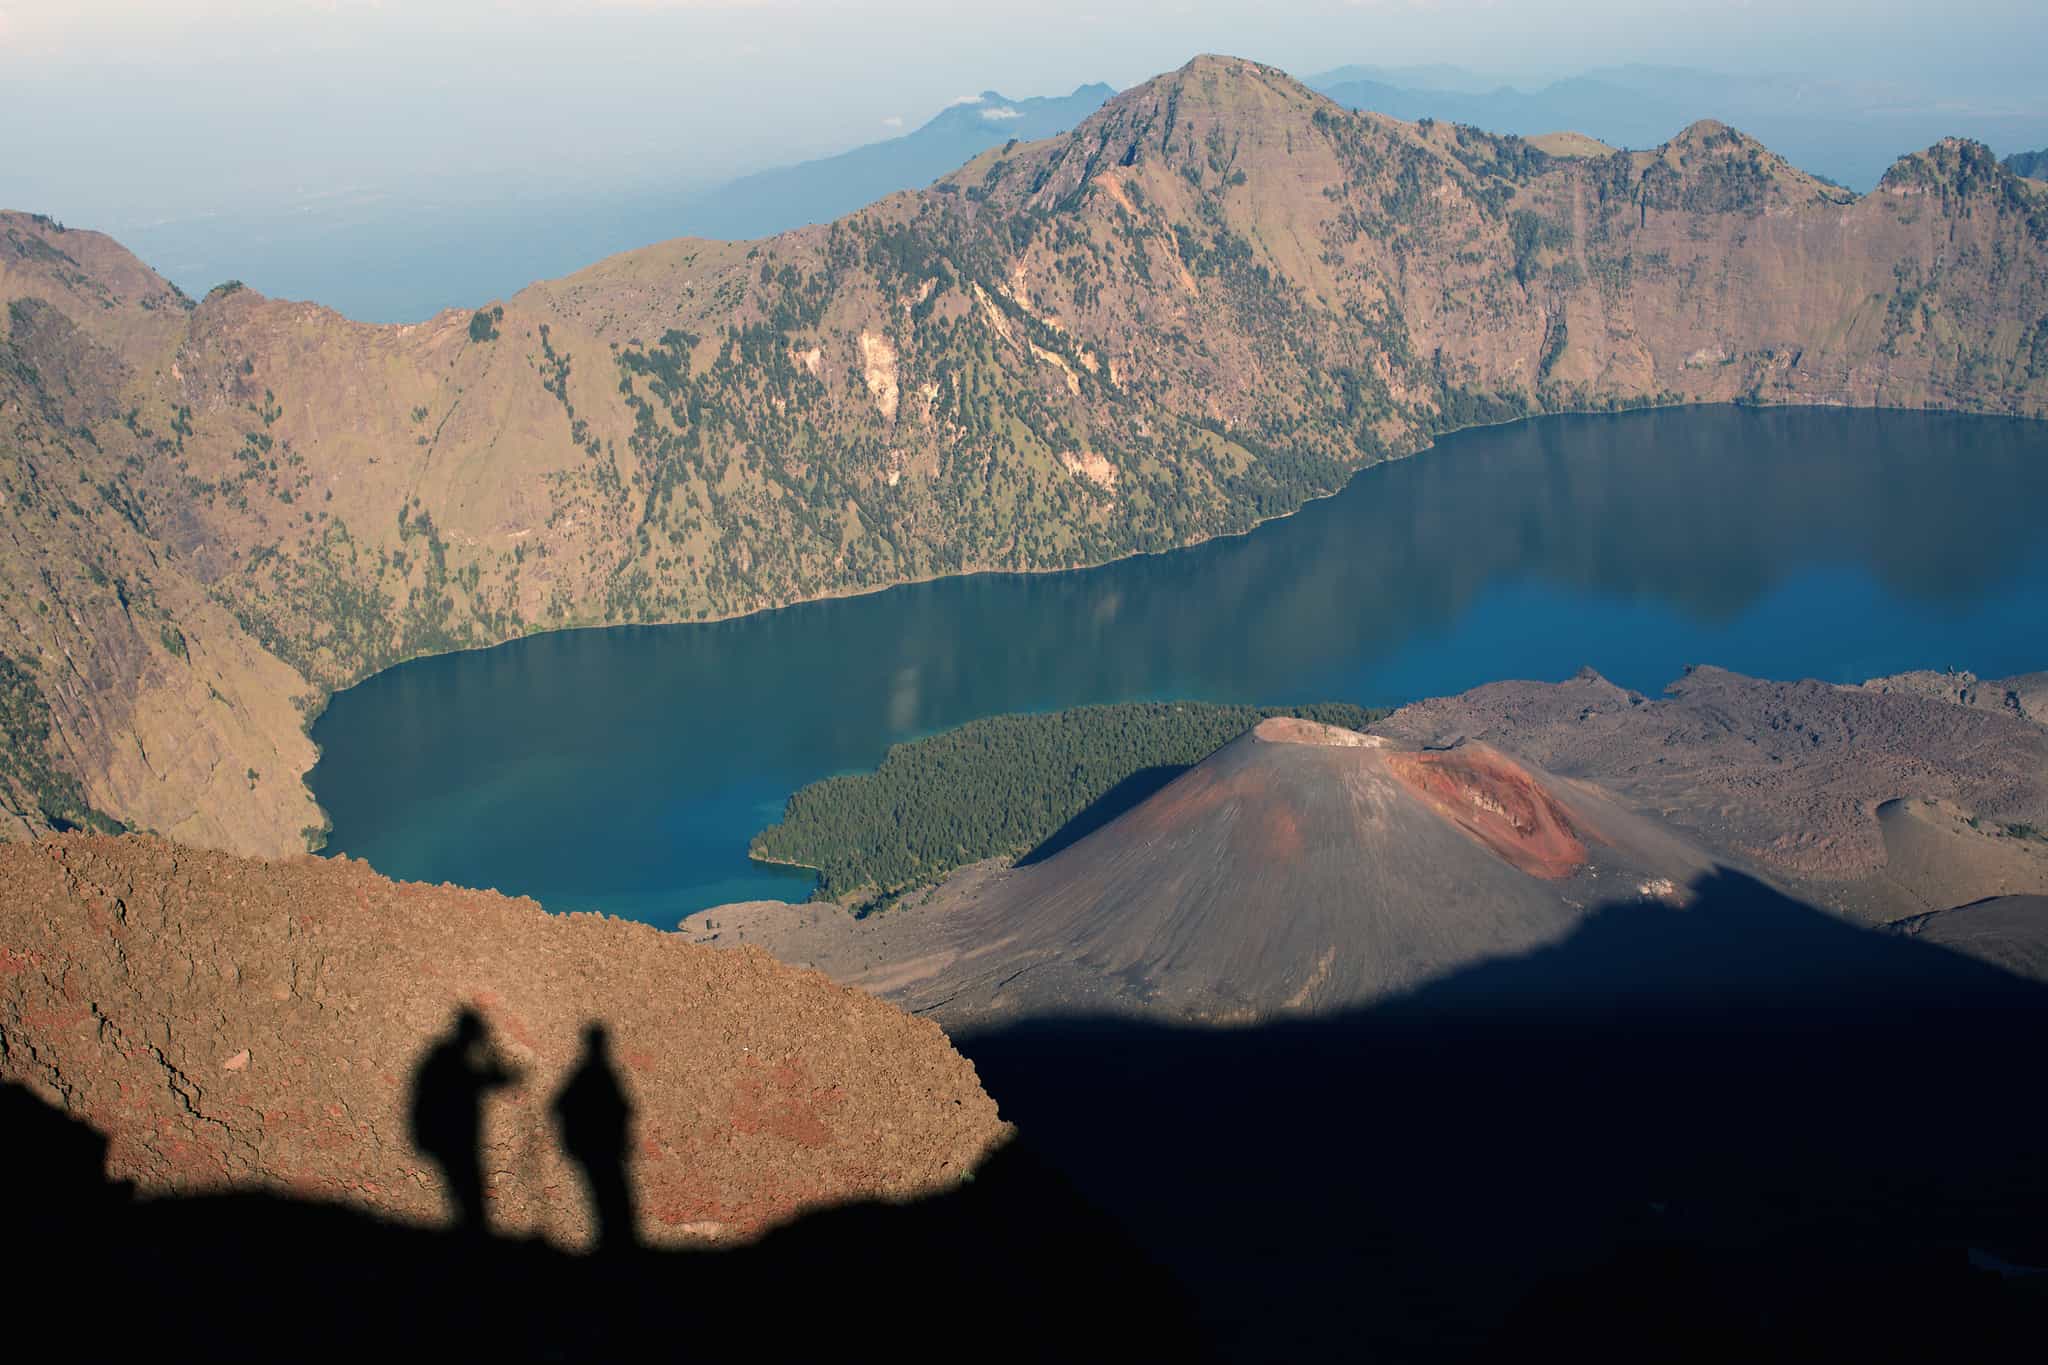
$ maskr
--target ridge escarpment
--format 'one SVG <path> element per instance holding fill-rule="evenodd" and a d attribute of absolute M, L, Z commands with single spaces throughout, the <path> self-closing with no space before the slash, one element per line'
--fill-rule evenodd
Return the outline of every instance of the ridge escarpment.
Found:
<path fill-rule="evenodd" d="M 382 328 L 228 285 L 193 303 L 106 238 L 17 214 L 0 218 L 0 476 L 0 650 L 16 693 L 0 802 L 14 834 L 110 818 L 223 849 L 278 854 L 318 837 L 319 815 L 299 780 L 315 757 L 302 726 L 325 692 L 406 658 L 566 626 L 704 619 L 954 572 L 1066 568 L 1242 531 L 1456 427 L 1553 410 L 1692 400 L 1927 405 L 2041 416 L 2048 407 L 2048 197 L 1965 142 L 1905 158 L 1876 193 L 1858 199 L 1812 180 L 1731 128 L 1697 123 L 1660 149 L 1569 160 L 1471 129 L 1350 114 L 1268 66 L 1207 56 L 1119 96 L 1067 136 L 990 151 L 924 191 L 895 195 L 840 221 L 753 243 L 677 240 L 616 257 L 475 312 Z"/>

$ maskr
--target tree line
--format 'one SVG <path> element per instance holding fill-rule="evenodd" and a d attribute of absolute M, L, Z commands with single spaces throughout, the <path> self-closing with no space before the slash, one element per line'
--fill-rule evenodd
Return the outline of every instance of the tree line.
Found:
<path fill-rule="evenodd" d="M 1275 707 L 1184 702 L 1138 702 L 984 718 L 949 731 L 893 746 L 873 773 L 832 777 L 807 785 L 790 798 L 782 821 L 756 835 L 749 851 L 759 859 L 813 868 L 820 872 L 816 898 L 866 897 L 871 903 L 935 882 L 959 867 L 993 857 L 1019 857 L 1040 846 L 1122 783 L 1147 770 L 1190 766 L 1270 716 L 1294 716 L 1353 729 L 1364 728 L 1387 712 L 1344 703 Z"/>

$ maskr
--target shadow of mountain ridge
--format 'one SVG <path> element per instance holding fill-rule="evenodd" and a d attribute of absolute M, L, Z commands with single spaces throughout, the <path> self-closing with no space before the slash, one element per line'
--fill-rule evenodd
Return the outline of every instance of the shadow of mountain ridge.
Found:
<path fill-rule="evenodd" d="M 1725 870 L 1699 882 L 1688 909 L 1641 901 L 1604 905 L 1556 945 L 1467 967 L 1372 1009 L 1240 1029 L 1192 1029 L 1114 1018 L 1036 1019 L 957 1035 L 989 1091 L 1044 1155 L 1176 1274 L 1200 1309 L 1203 1335 L 1231 1357 L 1276 1359 L 1329 1353 L 1434 1360 L 1553 1348 L 1583 1359 L 1841 1357 L 1850 1346 L 1879 1357 L 2029 1354 L 2048 1328 L 2048 1276 L 2009 1282 L 1972 1267 L 1972 1257 L 2048 1267 L 2048 1089 L 2034 1079 L 2048 1039 L 2048 989 L 1958 954 L 1847 924 Z"/>

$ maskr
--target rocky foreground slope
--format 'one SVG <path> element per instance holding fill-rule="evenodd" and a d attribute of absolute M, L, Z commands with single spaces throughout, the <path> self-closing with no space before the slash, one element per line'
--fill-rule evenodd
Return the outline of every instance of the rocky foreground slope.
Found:
<path fill-rule="evenodd" d="M 677 241 L 632 252 L 474 312 L 379 328 L 226 284 L 191 301 L 108 238 L 17 213 L 0 223 L 0 832 L 119 821 L 204 846 L 279 855 L 320 837 L 303 722 L 327 692 L 407 657 L 568 625 L 701 619 L 948 572 L 1066 567 L 1234 532 L 1336 488 L 1361 464 L 1417 450 L 1442 431 L 1531 412 L 1686 400 L 1925 405 L 2038 415 L 2048 411 L 2048 191 L 2001 168 L 1982 146 L 1952 141 L 1903 157 L 1876 192 L 1859 198 L 1815 181 L 1733 129 L 1702 122 L 1652 151 L 1556 157 L 1517 139 L 1349 113 L 1269 67 L 1207 56 L 1119 96 L 1065 137 L 993 150 L 928 189 L 761 243 Z"/>
<path fill-rule="evenodd" d="M 516 1083 L 487 1102 L 482 1151 L 493 1227 L 579 1247 L 591 1232 L 580 1177 L 562 1154 L 548 1106 L 575 1062 L 587 1023 L 608 1025 L 616 1067 L 637 1116 L 629 1167 L 648 1244 L 742 1240 L 813 1205 L 937 1194 L 956 1187 L 1006 1138 L 1007 1125 L 937 1026 L 759 954 L 719 954 L 638 925 L 591 916 L 549 917 L 534 903 L 448 887 L 393 883 L 348 860 L 266 863 L 183 849 L 153 838 L 68 835 L 0 849 L 0 1080 L 19 1083 L 108 1137 L 107 1174 L 149 1195 L 199 1195 L 240 1188 L 337 1203 L 421 1224 L 442 1222 L 449 1208 L 438 1168 L 412 1146 L 407 1114 L 417 1066 L 463 1004 L 478 1006 Z"/>

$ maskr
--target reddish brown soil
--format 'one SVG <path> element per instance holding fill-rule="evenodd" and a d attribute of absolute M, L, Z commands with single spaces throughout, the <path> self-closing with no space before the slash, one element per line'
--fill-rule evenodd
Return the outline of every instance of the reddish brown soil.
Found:
<path fill-rule="evenodd" d="M 1518 869 L 1551 881 L 1569 876 L 1586 862 L 1586 848 L 1566 811 L 1529 773 L 1502 754 L 1486 745 L 1466 745 L 1445 752 L 1388 752 L 1385 762 L 1398 780 L 1450 822 Z"/>
<path fill-rule="evenodd" d="M 484 1163 L 493 1225 L 580 1243 L 590 1232 L 578 1176 L 558 1152 L 548 1104 L 578 1058 L 584 1025 L 605 1021 L 636 1122 L 632 1171 L 645 1238 L 743 1237 L 811 1205 L 873 1196 L 910 1197 L 949 1187 L 970 1172 L 1008 1132 L 969 1065 L 936 1026 L 752 949 L 721 953 L 644 926 L 588 915 L 551 917 L 530 901 L 443 886 L 394 883 L 347 859 L 270 863 L 184 849 L 153 838 L 72 836 L 0 848 L 0 1078 L 25 1083 L 110 1137 L 109 1172 L 151 1194 L 257 1186 L 349 1200 L 394 1215 L 437 1221 L 446 1208 L 438 1170 L 410 1147 L 407 1100 L 414 1066 L 464 1003 L 481 1008 L 501 1057 L 523 1077 L 486 1105 Z"/>

